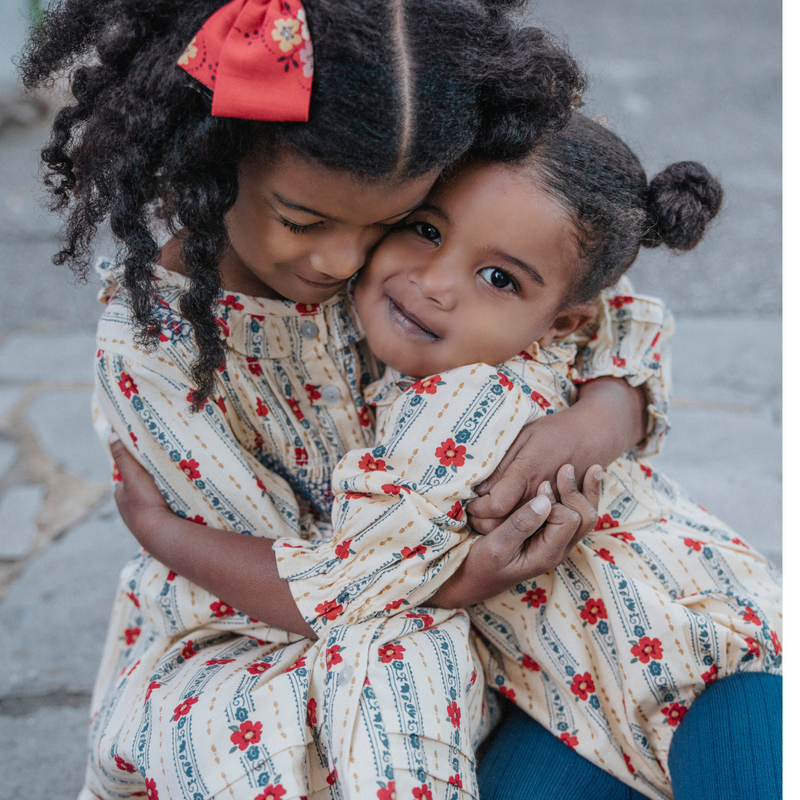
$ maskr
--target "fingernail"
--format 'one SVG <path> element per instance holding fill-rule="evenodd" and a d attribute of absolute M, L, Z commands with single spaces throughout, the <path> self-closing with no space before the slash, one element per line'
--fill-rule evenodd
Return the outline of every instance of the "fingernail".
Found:
<path fill-rule="evenodd" d="M 113 432 L 109 435 L 108 440 L 109 444 L 113 444 L 119 441 L 120 441 L 120 437 L 116 432 L 112 431 Z"/>
<path fill-rule="evenodd" d="M 549 511 L 551 503 L 545 496 L 538 496 L 530 502 L 530 506 L 533 511 L 538 514 L 543 514 Z"/>
<path fill-rule="evenodd" d="M 566 474 L 567 478 L 571 481 L 575 481 L 575 472 L 573 467 L 574 466 L 568 465 L 566 472 Z"/>
<path fill-rule="evenodd" d="M 601 481 L 602 477 L 604 471 L 602 467 L 598 465 L 594 469 L 593 474 L 594 480 Z"/>
<path fill-rule="evenodd" d="M 547 495 L 552 495 L 552 489 L 551 485 L 549 481 L 544 481 L 541 485 L 541 490 Z"/>

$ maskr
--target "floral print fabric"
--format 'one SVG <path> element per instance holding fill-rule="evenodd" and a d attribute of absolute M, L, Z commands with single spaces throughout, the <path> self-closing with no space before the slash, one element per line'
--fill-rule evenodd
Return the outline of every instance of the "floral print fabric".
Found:
<path fill-rule="evenodd" d="M 317 642 L 254 621 L 140 552 L 124 569 L 93 699 L 85 798 L 185 798 L 227 796 L 249 800 L 343 797 L 345 783 L 350 796 L 475 797 L 473 745 L 486 729 L 482 678 L 466 615 L 421 606 L 469 548 L 460 507 L 437 476 L 419 512 L 421 521 L 437 503 L 446 503 L 426 539 L 401 546 L 371 568 L 376 578 L 362 582 L 344 602 L 340 592 L 310 597 L 330 561 L 369 568 L 341 536 L 331 544 L 332 477 L 338 460 L 349 451 L 366 449 L 373 441 L 372 420 L 361 389 L 381 372 L 368 350 L 347 295 L 315 307 L 222 293 L 217 316 L 228 350 L 217 391 L 198 413 L 189 412 L 193 336 L 178 307 L 185 280 L 163 270 L 157 270 L 157 313 L 161 326 L 158 348 L 150 354 L 134 342 L 130 308 L 110 265 L 103 266 L 105 310 L 97 338 L 95 421 L 102 443 L 113 427 L 154 477 L 175 512 L 195 521 L 248 534 L 275 537 L 284 554 L 294 552 L 287 544 L 321 548 L 323 567 L 310 556 L 293 585 L 309 584 L 303 604 L 321 635 Z M 404 568 L 413 565 L 420 588 L 388 612 L 394 578 L 383 573 L 396 552 Z M 460 480 L 471 461 L 455 435 L 436 442 L 438 466 Z M 353 475 L 351 495 L 384 481 L 378 451 L 370 450 L 366 479 Z M 646 333 L 628 329 L 637 340 L 653 340 L 653 324 L 643 323 Z M 410 486 L 392 489 L 407 498 Z"/>

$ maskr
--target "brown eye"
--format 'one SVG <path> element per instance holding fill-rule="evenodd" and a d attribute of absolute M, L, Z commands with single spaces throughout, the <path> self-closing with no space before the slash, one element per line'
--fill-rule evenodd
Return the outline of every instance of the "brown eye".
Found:
<path fill-rule="evenodd" d="M 413 224 L 411 226 L 419 235 L 437 245 L 441 244 L 441 234 L 434 226 L 424 222 L 411 223 Z"/>
<path fill-rule="evenodd" d="M 485 280 L 495 288 L 502 290 L 516 290 L 516 285 L 514 280 L 508 273 L 501 269 L 494 267 L 488 267 L 481 270 L 479 274 Z"/>

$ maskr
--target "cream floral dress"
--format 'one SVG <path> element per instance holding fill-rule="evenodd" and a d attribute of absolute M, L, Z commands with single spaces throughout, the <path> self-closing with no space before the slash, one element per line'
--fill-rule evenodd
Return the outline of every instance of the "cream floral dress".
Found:
<path fill-rule="evenodd" d="M 420 606 L 455 569 L 471 545 L 457 507 L 468 488 L 436 478 L 410 524 L 398 524 L 421 485 L 394 485 L 377 501 L 387 472 L 402 480 L 403 465 L 392 471 L 373 443 L 372 419 L 361 390 L 381 373 L 368 350 L 347 295 L 313 307 L 223 293 L 217 311 L 228 349 L 215 396 L 198 413 L 190 413 L 190 363 L 194 354 L 191 327 L 177 310 L 184 279 L 161 269 L 156 273 L 160 344 L 151 354 L 135 343 L 129 301 L 116 283 L 112 265 L 103 264 L 105 310 L 97 336 L 95 421 L 102 443 L 113 427 L 152 475 L 177 514 L 213 526 L 276 539 L 280 568 L 290 580 L 300 608 L 321 638 L 312 641 L 250 619 L 141 552 L 124 569 L 93 697 L 85 798 L 209 798 L 219 796 L 257 800 L 308 798 L 476 797 L 473 748 L 489 724 L 483 701 L 483 677 L 466 614 Z M 582 336 L 581 380 L 611 373 L 648 386 L 651 403 L 651 444 L 665 431 L 666 396 L 659 365 L 641 361 L 653 339 L 670 331 L 662 305 L 626 293 L 620 309 L 602 303 L 599 323 Z M 513 439 L 508 432 L 492 448 L 498 459 Z M 403 419 L 384 433 L 405 437 Z M 341 529 L 331 540 L 331 508 Z M 480 475 L 491 473 L 491 459 L 481 459 Z M 335 464 L 349 452 L 353 453 L 334 475 Z M 387 518 L 383 506 L 404 512 Z"/>

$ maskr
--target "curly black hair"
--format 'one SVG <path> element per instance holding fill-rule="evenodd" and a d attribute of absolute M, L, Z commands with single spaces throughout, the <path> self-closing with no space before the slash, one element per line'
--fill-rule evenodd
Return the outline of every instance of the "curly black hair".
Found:
<path fill-rule="evenodd" d="M 70 68 L 74 103 L 59 110 L 42 156 L 53 209 L 65 214 L 64 244 L 53 260 L 86 278 L 98 227 L 107 220 L 118 243 L 124 285 L 131 299 L 138 341 L 154 348 L 157 332 L 153 309 L 153 266 L 159 252 L 153 225 L 159 219 L 171 233 L 181 232 L 182 260 L 189 282 L 180 310 L 192 324 L 198 353 L 193 364 L 194 408 L 199 408 L 213 390 L 215 372 L 226 356 L 213 311 L 221 287 L 217 266 L 228 245 L 225 217 L 237 198 L 239 164 L 257 148 L 287 147 L 323 165 L 370 180 L 403 181 L 452 164 L 473 146 L 488 156 L 519 157 L 529 152 L 536 138 L 565 124 L 575 95 L 584 89 L 583 75 L 569 54 L 536 28 L 520 26 L 517 14 L 525 0 L 303 0 L 314 46 L 315 70 L 308 123 L 266 123 L 210 116 L 209 98 L 175 62 L 204 21 L 223 4 L 218 0 L 59 0 L 48 7 L 23 52 L 20 69 L 25 86 L 32 89 Z"/>
<path fill-rule="evenodd" d="M 537 184 L 563 207 L 575 223 L 578 243 L 583 257 L 583 274 L 566 299 L 565 304 L 593 299 L 603 288 L 614 284 L 634 262 L 640 247 L 665 246 L 674 251 L 688 251 L 700 242 L 708 224 L 720 210 L 724 194 L 719 181 L 700 163 L 688 161 L 671 164 L 649 181 L 638 158 L 612 130 L 578 112 L 574 112 L 565 127 L 544 137 L 522 164 Z"/>

